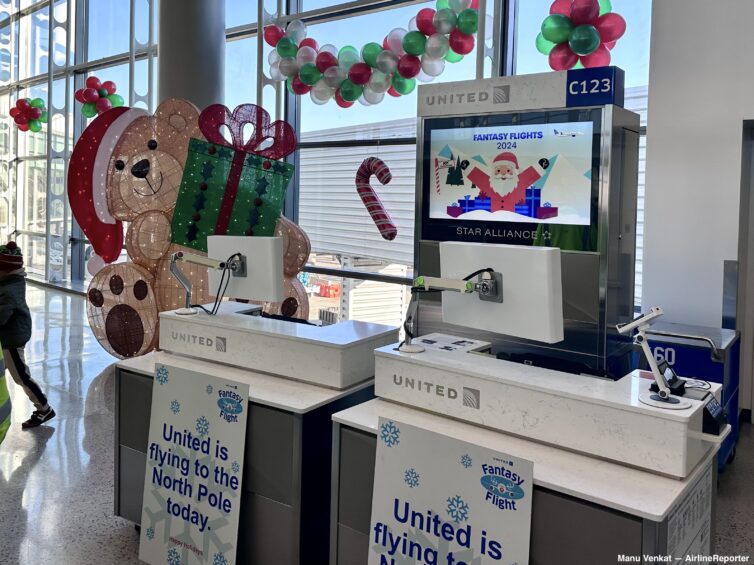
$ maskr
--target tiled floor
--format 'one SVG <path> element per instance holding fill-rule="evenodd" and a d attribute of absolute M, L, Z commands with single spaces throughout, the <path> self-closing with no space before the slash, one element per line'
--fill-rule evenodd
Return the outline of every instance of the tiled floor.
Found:
<path fill-rule="evenodd" d="M 19 388 L 10 383 L 13 406 L 13 426 L 0 449 L 0 564 L 36 565 L 40 564 L 81 565 L 137 564 L 138 538 L 132 524 L 112 516 L 113 500 L 113 376 L 103 371 L 114 361 L 95 341 L 88 327 L 83 297 L 29 286 L 28 298 L 34 317 L 34 335 L 27 349 L 27 356 L 34 376 L 48 393 L 58 415 L 48 426 L 24 432 L 18 427 L 33 409 Z M 718 553 L 752 554 L 754 546 L 754 436 L 751 426 L 744 426 L 735 463 L 720 475 L 716 531 Z"/>

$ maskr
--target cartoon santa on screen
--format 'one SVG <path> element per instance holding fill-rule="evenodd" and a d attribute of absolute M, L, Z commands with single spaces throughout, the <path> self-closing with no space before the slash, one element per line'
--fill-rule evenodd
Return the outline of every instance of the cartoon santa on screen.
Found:
<path fill-rule="evenodd" d="M 511 152 L 502 152 L 493 159 L 493 173 L 492 178 L 476 166 L 466 177 L 480 189 L 479 198 L 491 198 L 491 212 L 502 210 L 514 212 L 516 203 L 526 200 L 526 189 L 532 186 L 543 176 L 545 171 L 550 166 L 547 158 L 540 159 L 538 163 L 520 171 L 517 157 Z"/>

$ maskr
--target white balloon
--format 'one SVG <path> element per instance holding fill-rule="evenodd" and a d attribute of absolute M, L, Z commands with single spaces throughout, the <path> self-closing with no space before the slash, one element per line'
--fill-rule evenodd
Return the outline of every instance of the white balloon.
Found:
<path fill-rule="evenodd" d="M 449 50 L 449 42 L 447 36 L 437 33 L 430 36 L 427 40 L 425 50 L 426 55 L 436 59 L 445 57 Z"/>
<path fill-rule="evenodd" d="M 271 65 L 280 60 L 281 58 L 276 49 L 272 49 L 269 54 L 268 57 L 268 63 Z"/>
<path fill-rule="evenodd" d="M 309 46 L 300 47 L 296 56 L 297 61 L 300 67 L 308 63 L 314 63 L 316 59 L 317 55 L 317 51 L 313 48 Z"/>
<path fill-rule="evenodd" d="M 316 98 L 324 103 L 328 101 L 334 96 L 335 92 L 335 88 L 329 86 L 324 79 L 320 79 L 313 87 L 311 92 L 312 98 Z"/>
<path fill-rule="evenodd" d="M 299 70 L 299 66 L 297 60 L 293 57 L 285 57 L 280 60 L 278 64 L 280 72 L 286 77 L 294 76 Z"/>
<path fill-rule="evenodd" d="M 418 29 L 416 21 L 416 17 L 414 15 L 409 22 L 408 27 L 409 31 L 418 31 Z"/>
<path fill-rule="evenodd" d="M 358 102 L 364 106 L 370 106 L 372 105 L 365 97 L 363 93 L 360 97 L 359 96 Z"/>
<path fill-rule="evenodd" d="M 471 5 L 471 0 L 449 0 L 448 5 L 449 3 L 449 8 L 453 10 L 454 12 L 459 13 L 465 9 L 469 8 Z"/>
<path fill-rule="evenodd" d="M 328 52 L 332 54 L 337 58 L 339 50 L 334 45 L 330 44 L 325 44 L 319 48 L 319 52 Z"/>
<path fill-rule="evenodd" d="M 277 61 L 271 65 L 269 70 L 270 74 L 270 78 L 275 81 L 282 81 L 286 79 L 286 76 L 281 72 L 279 66 L 281 61 Z"/>
<path fill-rule="evenodd" d="M 378 69 L 382 72 L 386 74 L 392 74 L 396 70 L 399 58 L 393 51 L 383 50 L 377 57 L 376 64 Z"/>
<path fill-rule="evenodd" d="M 377 92 L 369 88 L 365 88 L 363 95 L 364 99 L 371 104 L 379 104 L 384 98 L 386 92 Z"/>
<path fill-rule="evenodd" d="M 297 45 L 307 37 L 307 33 L 306 24 L 300 20 L 292 20 L 288 25 L 286 29 L 286 35 L 295 41 Z"/>
<path fill-rule="evenodd" d="M 451 9 L 441 9 L 436 12 L 433 18 L 433 25 L 438 34 L 448 34 L 456 27 L 457 21 L 457 16 Z"/>
<path fill-rule="evenodd" d="M 422 69 L 416 77 L 417 81 L 424 83 L 429 83 L 431 82 L 436 78 L 431 76 L 427 75 Z"/>
<path fill-rule="evenodd" d="M 377 93 L 381 92 L 383 93 L 388 91 L 392 83 L 392 75 L 384 73 L 378 69 L 374 69 L 368 83 L 368 88 Z"/>
<path fill-rule="evenodd" d="M 346 73 L 341 67 L 337 66 L 333 66 L 326 69 L 323 74 L 323 80 L 328 87 L 335 88 L 339 87 L 346 78 Z"/>
<path fill-rule="evenodd" d="M 391 51 L 398 55 L 404 54 L 402 43 L 404 36 L 408 33 L 406 29 L 400 28 L 395 28 L 388 34 L 387 39 L 388 46 Z"/>
<path fill-rule="evenodd" d="M 427 55 L 422 55 L 422 71 L 431 77 L 435 77 L 441 75 L 445 67 L 445 60 L 441 58 L 442 59 L 437 59 L 428 57 Z"/>
<path fill-rule="evenodd" d="M 357 50 L 354 48 L 353 50 L 349 49 L 348 50 L 342 49 L 339 53 L 338 58 L 339 66 L 347 73 L 352 65 L 360 61 L 360 56 Z"/>

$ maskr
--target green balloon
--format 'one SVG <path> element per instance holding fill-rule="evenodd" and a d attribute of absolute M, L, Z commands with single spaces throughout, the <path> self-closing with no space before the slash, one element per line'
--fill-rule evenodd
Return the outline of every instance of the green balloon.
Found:
<path fill-rule="evenodd" d="M 95 116 L 97 113 L 96 105 L 92 102 L 85 102 L 82 107 L 82 114 L 86 117 L 90 118 Z"/>
<path fill-rule="evenodd" d="M 542 24 L 541 31 L 544 38 L 556 44 L 560 44 L 568 41 L 573 29 L 573 23 L 567 16 L 560 14 L 553 14 L 546 17 Z"/>
<path fill-rule="evenodd" d="M 541 32 L 539 33 L 536 39 L 536 47 L 539 52 L 544 55 L 549 55 L 549 54 L 555 46 L 555 43 L 549 41 L 545 39 Z"/>
<path fill-rule="evenodd" d="M 599 0 L 599 5 L 600 9 L 599 14 L 601 16 L 607 13 L 613 12 L 612 11 L 612 7 L 611 0 Z"/>
<path fill-rule="evenodd" d="M 47 111 L 43 111 L 39 119 L 42 123 L 47 123 L 48 121 L 48 113 Z"/>
<path fill-rule="evenodd" d="M 111 103 L 112 107 L 120 107 L 124 105 L 124 100 L 122 96 L 116 93 L 107 96 L 107 98 Z"/>
<path fill-rule="evenodd" d="M 40 121 L 35 119 L 36 120 L 29 120 L 28 123 L 29 130 L 33 132 L 37 132 L 41 131 L 41 125 Z"/>
<path fill-rule="evenodd" d="M 355 84 L 347 78 L 340 86 L 340 94 L 343 99 L 349 102 L 354 102 L 359 99 L 363 92 L 363 87 Z"/>
<path fill-rule="evenodd" d="M 450 63 L 457 63 L 463 60 L 464 56 L 455 52 L 452 48 L 449 48 L 448 52 L 445 57 L 445 60 Z"/>
<path fill-rule="evenodd" d="M 283 37 L 277 42 L 276 49 L 281 58 L 291 57 L 295 57 L 298 51 L 298 47 L 295 41 L 288 37 Z"/>
<path fill-rule="evenodd" d="M 384 49 L 378 43 L 372 42 L 367 44 L 362 48 L 361 55 L 363 60 L 371 67 L 375 68 L 377 65 L 377 58 Z"/>
<path fill-rule="evenodd" d="M 299 71 L 299 78 L 301 82 L 308 86 L 312 86 L 322 78 L 322 74 L 314 63 L 307 63 L 302 66 Z"/>
<path fill-rule="evenodd" d="M 437 10 L 445 9 L 449 8 L 449 0 L 437 0 L 436 5 Z"/>
<path fill-rule="evenodd" d="M 44 101 L 40 98 L 36 98 L 30 101 L 30 105 L 33 107 L 40 108 L 44 108 Z"/>
<path fill-rule="evenodd" d="M 402 95 L 407 95 L 411 93 L 415 89 L 416 85 L 416 80 L 413 78 L 408 78 L 401 77 L 398 73 L 394 73 L 392 81 L 392 86 L 396 91 Z"/>
<path fill-rule="evenodd" d="M 457 21 L 457 27 L 462 33 L 471 35 L 477 32 L 478 28 L 478 11 L 474 9 L 465 9 L 458 14 Z"/>
<path fill-rule="evenodd" d="M 288 91 L 292 94 L 296 94 L 293 89 L 292 87 L 292 83 L 293 77 L 290 77 L 286 79 L 286 83 Z"/>
<path fill-rule="evenodd" d="M 419 56 L 423 54 L 426 47 L 426 41 L 427 39 L 425 35 L 418 31 L 410 31 L 404 36 L 402 45 L 405 52 L 410 55 Z"/>
<path fill-rule="evenodd" d="M 593 25 L 582 25 L 575 28 L 572 32 L 569 41 L 569 46 L 573 52 L 581 56 L 585 56 L 591 54 L 599 47 L 601 40 L 598 30 Z"/>

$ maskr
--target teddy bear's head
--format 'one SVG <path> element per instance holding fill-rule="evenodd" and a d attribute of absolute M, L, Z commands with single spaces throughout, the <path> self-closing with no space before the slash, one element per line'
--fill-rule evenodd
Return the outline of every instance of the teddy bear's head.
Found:
<path fill-rule="evenodd" d="M 153 116 L 141 116 L 132 121 L 123 132 L 110 157 L 107 173 L 107 199 L 109 211 L 116 220 L 133 221 L 139 215 L 149 211 L 156 211 L 171 214 L 176 202 L 186 160 L 190 137 L 203 138 L 198 126 L 199 110 L 188 101 L 179 99 L 168 99 L 159 106 Z"/>

